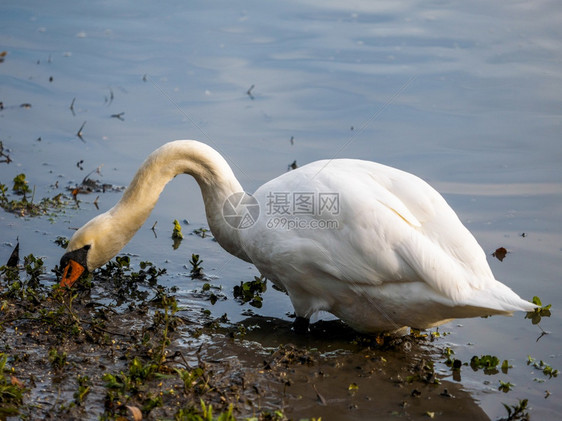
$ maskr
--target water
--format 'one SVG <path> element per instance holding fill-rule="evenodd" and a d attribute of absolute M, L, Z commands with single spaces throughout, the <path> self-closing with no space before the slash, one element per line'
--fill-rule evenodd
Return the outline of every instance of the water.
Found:
<path fill-rule="evenodd" d="M 191 137 L 208 143 L 226 156 L 247 192 L 282 173 L 295 159 L 299 165 L 322 158 L 353 157 L 379 161 L 417 174 L 440 190 L 489 255 L 500 245 L 511 251 L 502 263 L 489 256 L 494 275 L 527 299 L 536 294 L 553 306 L 553 316 L 541 324 L 552 333 L 535 342 L 541 331 L 517 315 L 513 318 L 462 320 L 442 328 L 452 333 L 446 339 L 464 362 L 476 354 L 494 354 L 513 363 L 509 376 L 494 376 L 486 386 L 481 376 L 464 369 L 462 381 L 491 418 L 505 414 L 498 402 L 515 403 L 518 398 L 530 398 L 532 415 L 542 419 L 562 411 L 560 379 L 533 381 L 544 376 L 524 364 L 528 354 L 561 370 L 560 307 L 562 303 L 560 264 L 562 253 L 562 179 L 561 112 L 562 6 L 553 1 L 497 3 L 432 1 L 344 2 L 329 1 L 243 2 L 171 1 L 163 4 L 122 0 L 110 2 L 70 2 L 4 1 L 0 7 L 0 50 L 8 53 L 0 68 L 0 137 L 14 162 L 0 165 L 0 183 L 9 184 L 14 176 L 23 171 L 39 197 L 55 195 L 101 165 L 101 181 L 125 186 L 145 155 L 166 141 Z M 199 286 L 185 279 L 187 261 L 192 252 L 201 254 L 206 270 L 230 297 L 233 286 L 258 274 L 251 266 L 228 256 L 213 240 L 190 236 L 173 252 L 169 236 L 172 219 L 189 220 L 186 231 L 207 225 L 197 183 L 181 176 L 170 183 L 150 219 L 124 251 L 168 268 L 171 281 L 188 291 Z M 92 204 L 97 195 L 83 196 L 80 210 L 70 210 L 54 219 L 22 219 L 0 212 L 0 261 L 5 261 L 19 235 L 23 254 L 43 255 L 49 267 L 57 264 L 61 250 L 52 243 L 58 235 L 70 236 L 72 231 L 99 212 Z M 268 290 L 264 307 L 255 313 L 286 319 L 292 308 L 284 295 Z M 201 302 L 219 316 L 226 311 L 233 322 L 245 318 L 230 299 L 215 306 Z M 110 208 L 118 198 L 117 193 L 100 194 L 100 211 Z M 497 380 L 506 378 L 517 386 L 507 395 L 497 392 Z M 85 121 L 82 142 L 75 134 Z M 149 229 L 157 221 L 157 239 Z M 124 121 L 110 116 L 121 113 Z"/>

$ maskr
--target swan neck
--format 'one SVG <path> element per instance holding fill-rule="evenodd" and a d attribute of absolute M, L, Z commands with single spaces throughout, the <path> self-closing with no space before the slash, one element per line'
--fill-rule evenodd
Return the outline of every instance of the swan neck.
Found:
<path fill-rule="evenodd" d="M 226 199 L 232 194 L 243 190 L 225 159 L 216 151 L 207 145 L 196 141 L 176 141 L 165 144 L 150 155 L 139 169 L 128 187 L 125 191 L 121 200 L 109 211 L 116 222 L 114 226 L 121 230 L 120 235 L 127 243 L 149 216 L 166 184 L 178 174 L 188 174 L 194 177 L 200 187 L 205 205 L 207 218 L 211 231 L 221 246 L 233 254 L 238 255 L 241 247 L 237 230 L 229 226 L 222 216 L 222 208 Z"/>

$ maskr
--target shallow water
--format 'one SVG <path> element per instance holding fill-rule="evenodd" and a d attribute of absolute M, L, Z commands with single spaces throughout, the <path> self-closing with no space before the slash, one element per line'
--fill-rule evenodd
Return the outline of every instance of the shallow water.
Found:
<path fill-rule="evenodd" d="M 292 2 L 168 2 L 164 5 L 147 2 L 70 2 L 4 1 L 0 7 L 0 50 L 8 53 L 0 67 L 0 137 L 14 162 L 0 165 L 0 182 L 8 185 L 16 174 L 24 172 L 38 197 L 54 195 L 102 165 L 100 181 L 125 186 L 146 154 L 168 140 L 195 137 L 224 153 L 247 192 L 285 171 L 295 159 L 299 165 L 322 158 L 355 157 L 383 162 L 417 174 L 440 190 L 489 255 L 500 245 L 510 250 L 504 262 L 488 257 L 495 275 L 526 299 L 536 295 L 553 305 L 553 316 L 540 324 L 551 333 L 536 341 L 541 331 L 522 317 L 463 320 L 450 323 L 440 330 L 450 332 L 441 344 L 453 347 L 457 358 L 468 362 L 472 355 L 491 354 L 510 361 L 514 367 L 507 375 L 487 376 L 463 369 L 461 382 L 490 418 L 506 415 L 501 403 L 529 397 L 533 418 L 542 419 L 562 411 L 560 378 L 533 381 L 545 377 L 524 364 L 528 354 L 561 369 L 562 343 L 557 327 L 561 324 L 560 262 L 562 257 L 562 178 L 561 113 L 562 7 L 556 2 L 506 2 L 502 4 L 406 1 L 362 2 L 310 1 Z M 249 306 L 240 307 L 232 298 L 232 287 L 257 275 L 255 268 L 226 254 L 212 239 L 190 236 L 173 252 L 169 236 L 174 218 L 191 222 L 183 231 L 206 226 L 202 203 L 196 182 L 180 176 L 169 184 L 152 216 L 124 251 L 169 269 L 171 282 L 188 291 L 201 286 L 185 277 L 190 253 L 200 253 L 206 273 L 229 299 L 213 306 L 202 300 L 217 316 L 227 312 L 231 321 L 243 321 Z M 19 235 L 22 254 L 44 255 L 49 266 L 57 265 L 61 250 L 52 241 L 59 235 L 70 237 L 72 231 L 99 212 L 92 203 L 98 194 L 81 197 L 80 210 L 69 210 L 55 218 L 22 219 L 0 212 L 0 262 L 6 261 Z M 286 296 L 269 288 L 262 309 L 250 308 L 254 313 L 288 320 L 292 309 Z M 120 194 L 99 194 L 100 212 L 112 206 Z M 516 385 L 507 395 L 497 391 L 498 378 Z M 82 142 L 75 134 L 85 121 Z M 157 238 L 150 229 L 157 220 Z M 111 116 L 122 113 L 123 121 Z"/>

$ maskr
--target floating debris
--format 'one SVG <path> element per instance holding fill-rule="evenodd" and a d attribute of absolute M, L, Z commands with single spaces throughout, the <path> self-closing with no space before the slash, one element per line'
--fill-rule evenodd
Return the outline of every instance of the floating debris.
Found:
<path fill-rule="evenodd" d="M 4 149 L 2 141 L 0 141 L 0 158 L 4 158 L 2 159 L 0 159 L 0 163 L 3 162 L 10 164 L 9 163 L 13 161 L 12 160 L 8 154 L 4 151 Z"/>
<path fill-rule="evenodd" d="M 95 192 L 99 192 L 104 193 L 109 191 L 114 192 L 121 192 L 126 188 L 121 186 L 116 186 L 106 183 L 102 183 L 89 177 L 94 173 L 101 174 L 101 169 L 103 165 L 100 165 L 99 167 L 87 174 L 79 185 L 66 187 L 71 193 L 74 199 L 76 200 L 78 194 L 89 194 Z M 76 164 L 81 169 L 81 164 L 83 163 L 83 159 Z"/>
<path fill-rule="evenodd" d="M 81 139 L 84 143 L 86 141 L 84 140 L 82 135 L 82 131 L 86 123 L 86 121 L 84 121 L 77 133 L 76 136 Z"/>
<path fill-rule="evenodd" d="M 297 169 L 298 168 L 297 161 L 295 160 L 290 164 L 288 166 L 288 171 Z"/>
<path fill-rule="evenodd" d="M 246 93 L 250 98 L 252 100 L 254 100 L 254 95 L 253 97 L 252 90 L 253 90 L 255 86 L 253 83 L 249 89 L 248 89 Z"/>
<path fill-rule="evenodd" d="M 113 88 L 109 88 L 110 95 L 108 99 L 107 95 L 105 98 L 105 103 L 108 107 L 113 102 L 114 98 L 114 93 L 112 89 Z"/>
<path fill-rule="evenodd" d="M 19 239 L 9 258 L 6 264 L 7 267 L 17 267 L 19 263 Z"/>
<path fill-rule="evenodd" d="M 122 113 L 113 114 L 112 113 L 111 118 L 116 118 L 122 121 L 124 121 L 123 114 L 124 116 L 125 112 L 120 112 Z"/>
<path fill-rule="evenodd" d="M 503 261 L 503 260 L 506 256 L 508 252 L 506 248 L 502 247 L 497 248 L 492 254 L 492 256 L 497 258 L 499 261 Z"/>

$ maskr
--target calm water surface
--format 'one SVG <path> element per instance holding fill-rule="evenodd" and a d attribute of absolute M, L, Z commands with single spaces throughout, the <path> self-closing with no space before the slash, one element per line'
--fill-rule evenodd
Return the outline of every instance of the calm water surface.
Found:
<path fill-rule="evenodd" d="M 550 334 L 535 342 L 541 331 L 518 314 L 513 317 L 454 321 L 441 330 L 452 333 L 443 340 L 465 362 L 473 355 L 494 354 L 515 366 L 507 375 L 488 376 L 463 370 L 461 381 L 491 418 L 506 415 L 500 402 L 513 403 L 528 397 L 535 420 L 562 414 L 560 377 L 537 383 L 545 377 L 524 364 L 528 354 L 562 370 L 561 316 L 562 206 L 562 5 L 555 1 L 516 2 L 382 1 L 287 1 L 283 2 L 233 1 L 106 2 L 64 1 L 54 3 L 18 0 L 0 4 L 0 50 L 8 53 L 0 67 L 0 137 L 14 162 L 0 165 L 0 182 L 8 185 L 16 174 L 24 172 L 39 197 L 58 193 L 102 165 L 100 181 L 125 186 L 145 155 L 166 141 L 190 137 L 206 142 L 226 156 L 247 192 L 285 171 L 294 160 L 300 165 L 322 158 L 353 157 L 383 162 L 417 174 L 441 191 L 489 255 L 500 245 L 511 251 L 502 263 L 489 256 L 494 274 L 526 299 L 536 295 L 553 305 L 553 316 L 541 324 Z M 197 183 L 180 176 L 169 185 L 146 225 L 124 251 L 169 269 L 170 281 L 187 291 L 197 286 L 185 276 L 188 255 L 199 252 L 214 283 L 224 285 L 223 293 L 231 298 L 232 286 L 257 274 L 254 268 L 225 254 L 215 242 L 190 235 L 175 252 L 169 238 L 172 219 L 190 220 L 185 230 L 207 226 Z M 6 261 L 19 235 L 23 254 L 44 255 L 49 268 L 58 263 L 61 251 L 52 241 L 59 235 L 70 237 L 72 231 L 97 213 L 93 196 L 83 196 L 81 207 L 54 219 L 22 219 L 0 212 L 0 262 Z M 292 309 L 286 296 L 268 290 L 264 307 L 255 313 L 287 319 Z M 210 308 L 217 315 L 227 312 L 232 321 L 243 320 L 242 309 L 230 299 Z M 115 192 L 100 195 L 100 211 L 110 208 L 119 197 Z M 498 379 L 517 385 L 507 395 L 497 391 Z M 84 121 L 83 142 L 75 135 Z M 157 220 L 158 238 L 149 230 Z M 121 113 L 124 121 L 110 116 Z M 74 114 L 69 108 L 74 98 Z"/>

